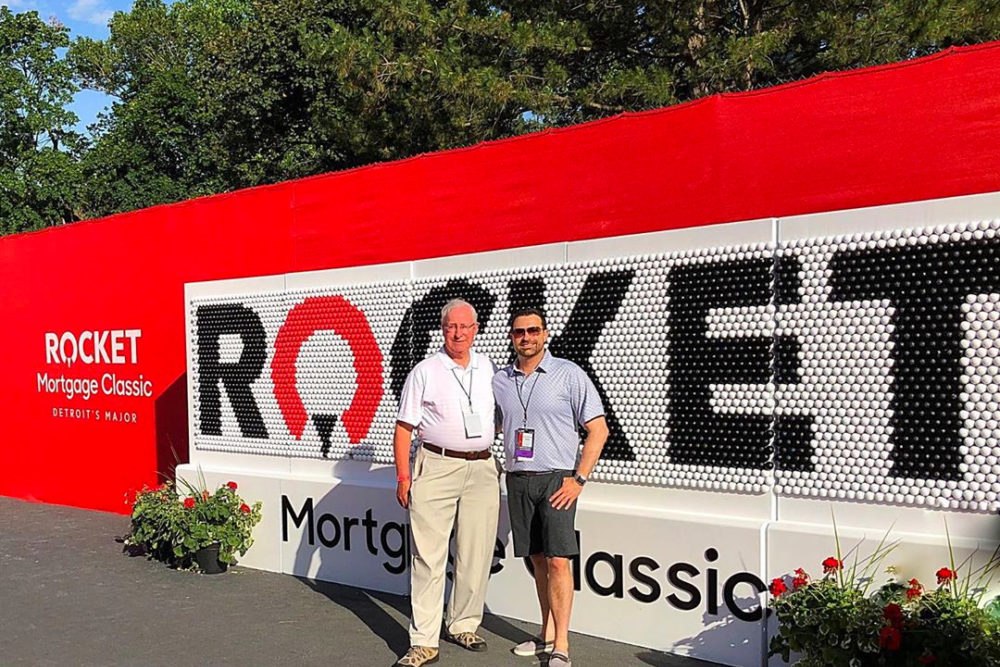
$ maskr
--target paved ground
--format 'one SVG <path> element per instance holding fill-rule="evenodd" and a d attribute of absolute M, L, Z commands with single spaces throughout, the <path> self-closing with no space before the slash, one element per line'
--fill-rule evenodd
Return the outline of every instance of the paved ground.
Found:
<path fill-rule="evenodd" d="M 128 517 L 71 508 L 31 503 L 0 497 L 0 662 L 4 665 L 263 665 L 390 665 L 406 645 L 407 598 L 236 567 L 228 574 L 211 576 L 175 571 L 141 557 L 126 557 L 116 539 L 127 531 Z M 473 654 L 451 644 L 442 644 L 441 665 L 538 665 L 537 660 L 510 655 L 508 647 L 529 637 L 535 625 L 488 615 L 483 632 L 491 648 L 484 654 Z M 705 667 L 712 663 L 672 656 L 642 648 L 575 634 L 572 640 L 575 665 L 653 665 L 669 667 Z"/>

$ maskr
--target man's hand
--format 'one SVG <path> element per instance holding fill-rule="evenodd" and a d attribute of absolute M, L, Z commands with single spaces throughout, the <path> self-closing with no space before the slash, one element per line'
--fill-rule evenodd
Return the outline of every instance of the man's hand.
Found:
<path fill-rule="evenodd" d="M 409 502 L 409 492 L 411 484 L 411 480 L 407 479 L 397 483 L 396 496 L 397 501 L 402 508 L 407 509 Z"/>
<path fill-rule="evenodd" d="M 567 477 L 563 479 L 562 485 L 558 491 L 548 498 L 553 508 L 558 509 L 569 509 L 573 504 L 581 493 L 583 488 L 573 477 Z"/>

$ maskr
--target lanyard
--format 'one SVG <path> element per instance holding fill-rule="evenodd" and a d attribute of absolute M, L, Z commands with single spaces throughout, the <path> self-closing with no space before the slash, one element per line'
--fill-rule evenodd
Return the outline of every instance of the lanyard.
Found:
<path fill-rule="evenodd" d="M 523 409 L 523 422 L 525 429 L 527 426 L 527 419 L 528 407 L 535 387 L 538 381 L 538 370 L 536 369 L 535 379 L 529 391 L 526 402 L 522 397 L 522 386 L 527 383 L 527 378 L 519 384 L 518 382 L 515 375 L 515 383 L 517 390 L 519 401 Z"/>
<path fill-rule="evenodd" d="M 474 369 L 470 367 L 469 371 L 470 381 L 469 389 L 467 392 L 460 377 L 456 373 L 454 368 L 451 369 L 452 373 L 462 390 L 463 394 L 467 397 L 470 410 L 472 406 L 472 397 L 471 397 L 473 386 L 473 373 Z"/>

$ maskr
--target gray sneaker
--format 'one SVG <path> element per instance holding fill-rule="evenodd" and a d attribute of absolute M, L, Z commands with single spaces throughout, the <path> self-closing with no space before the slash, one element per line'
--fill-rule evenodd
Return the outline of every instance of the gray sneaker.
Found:
<path fill-rule="evenodd" d="M 548 662 L 548 667 L 571 667 L 572 663 L 567 653 L 560 651 L 553 651 L 550 656 Z"/>
<path fill-rule="evenodd" d="M 538 638 L 534 638 L 521 643 L 515 646 L 511 651 L 518 656 L 528 656 L 532 657 L 549 653 L 553 650 L 554 642 L 547 642 Z"/>

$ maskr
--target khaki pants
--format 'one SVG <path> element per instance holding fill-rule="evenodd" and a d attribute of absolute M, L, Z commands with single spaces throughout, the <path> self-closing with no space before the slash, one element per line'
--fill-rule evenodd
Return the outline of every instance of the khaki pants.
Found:
<path fill-rule="evenodd" d="M 409 630 L 411 645 L 438 647 L 440 637 L 449 541 L 454 525 L 456 546 L 453 583 L 446 621 L 447 631 L 451 634 L 477 631 L 482 619 L 485 597 L 496 537 L 499 508 L 499 468 L 493 457 L 475 462 L 433 454 L 422 447 L 417 452 L 410 495 L 410 517 L 413 548 L 411 567 L 411 621 Z"/>

